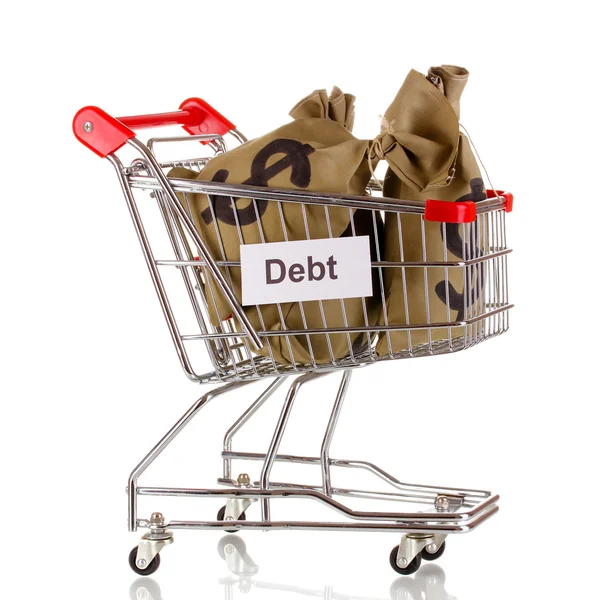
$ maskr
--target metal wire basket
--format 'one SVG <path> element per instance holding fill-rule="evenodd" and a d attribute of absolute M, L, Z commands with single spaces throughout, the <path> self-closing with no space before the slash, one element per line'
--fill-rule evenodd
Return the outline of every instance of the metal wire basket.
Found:
<path fill-rule="evenodd" d="M 330 458 L 330 446 L 353 369 L 383 361 L 445 354 L 464 350 L 507 331 L 509 303 L 507 277 L 506 213 L 512 209 L 512 194 L 491 190 L 483 202 L 419 202 L 380 197 L 378 186 L 371 182 L 366 197 L 237 185 L 167 176 L 171 168 L 182 166 L 199 172 L 210 161 L 206 148 L 215 156 L 226 151 L 226 132 L 241 143 L 246 140 L 236 127 L 201 99 L 189 99 L 176 112 L 116 119 L 94 106 L 79 110 L 72 125 L 77 139 L 114 165 L 166 321 L 185 374 L 198 383 L 226 383 L 202 396 L 132 471 L 128 484 L 130 532 L 142 526 L 149 530 L 131 554 L 130 565 L 137 573 L 150 574 L 159 566 L 159 553 L 173 538 L 171 529 L 334 529 L 402 532 L 405 536 L 389 557 L 393 569 L 404 574 L 415 572 L 423 557 L 431 560 L 442 555 L 447 534 L 469 532 L 497 512 L 498 496 L 484 490 L 405 484 L 368 461 Z M 310 239 L 307 207 L 319 207 L 331 239 L 330 211 L 345 211 L 346 237 L 359 236 L 356 215 L 368 224 L 372 275 L 377 281 L 380 309 L 373 317 L 367 307 L 368 297 L 354 298 L 349 312 L 345 299 L 336 300 L 334 316 L 318 301 L 319 313 L 313 324 L 313 304 L 295 303 L 301 318 L 288 325 L 281 304 L 274 304 L 280 319 L 276 327 L 269 326 L 262 313 L 273 306 L 256 305 L 252 320 L 243 306 L 232 275 L 242 264 L 227 257 L 217 216 L 211 208 L 217 243 L 206 241 L 196 226 L 192 203 L 194 193 L 227 202 L 235 221 L 239 247 L 244 244 L 238 199 L 253 209 L 262 245 L 269 242 L 257 203 L 266 203 L 271 215 L 279 215 L 279 230 L 289 242 L 283 212 L 288 203 L 302 208 L 306 239 Z M 233 489 L 141 487 L 137 479 L 211 399 L 266 377 L 275 378 L 225 434 L 222 452 L 223 476 L 218 482 Z M 278 450 L 293 405 L 302 385 L 339 370 L 343 374 L 318 458 L 279 454 Z M 232 451 L 232 438 L 291 375 L 298 375 L 289 390 L 266 454 Z M 139 496 L 185 496 L 223 498 L 226 502 L 216 521 L 167 521 L 157 511 L 148 519 L 138 518 Z M 272 521 L 271 500 L 293 498 L 320 501 L 349 520 L 340 522 Z M 320 465 L 322 486 L 271 482 L 270 473 L 275 461 Z M 392 489 L 382 492 L 332 486 L 331 467 L 367 470 Z M 356 511 L 336 500 L 338 496 L 423 504 L 423 512 Z M 130 128 L 182 124 L 190 136 L 154 138 L 143 145 Z M 244 473 L 232 478 L 233 460 L 262 461 L 261 475 L 256 481 Z M 166 148 L 184 148 L 196 158 L 157 157 Z M 262 520 L 244 521 L 250 503 L 259 501 L 262 507 Z M 137 153 L 126 166 L 115 153 L 126 144 Z M 292 351 L 292 340 L 299 338 L 308 358 L 297 360 Z M 275 360 L 272 345 L 287 348 L 287 361 Z M 390 234 L 395 242 L 393 257 L 383 250 L 383 240 Z M 221 314 L 215 296 L 225 297 L 232 314 Z M 438 297 L 445 303 L 445 318 L 430 308 Z M 313 349 L 323 339 L 329 358 L 322 360 Z M 392 297 L 402 307 L 399 319 L 390 308 Z M 361 307 L 357 326 L 348 316 Z M 342 353 L 335 351 L 337 339 L 345 340 Z M 202 374 L 207 355 L 213 370 Z M 411 296 L 416 283 L 416 307 Z"/>

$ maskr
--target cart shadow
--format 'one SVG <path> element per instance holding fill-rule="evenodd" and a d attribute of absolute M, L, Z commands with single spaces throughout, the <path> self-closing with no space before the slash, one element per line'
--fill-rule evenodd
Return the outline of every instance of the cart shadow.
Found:
<path fill-rule="evenodd" d="M 262 589 L 314 597 L 320 597 L 326 600 L 388 600 L 388 598 L 379 598 L 360 596 L 336 592 L 331 585 L 319 590 L 303 587 L 299 585 L 265 582 L 255 578 L 259 571 L 259 567 L 248 554 L 244 540 L 236 535 L 227 535 L 218 542 L 218 554 L 226 562 L 230 575 L 219 579 L 219 583 L 225 588 L 225 599 L 234 600 L 235 590 L 237 595 L 250 593 L 254 589 Z M 439 565 L 426 564 L 412 577 L 398 577 L 391 585 L 389 591 L 389 600 L 456 600 L 455 596 L 449 594 L 445 589 L 445 573 Z M 131 600 L 163 600 L 159 583 L 150 577 L 142 577 L 133 582 L 129 591 Z"/>

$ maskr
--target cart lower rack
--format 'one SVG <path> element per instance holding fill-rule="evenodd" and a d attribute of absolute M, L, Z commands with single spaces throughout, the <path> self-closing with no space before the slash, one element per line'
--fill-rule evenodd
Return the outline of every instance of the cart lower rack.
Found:
<path fill-rule="evenodd" d="M 368 461 L 331 458 L 331 444 L 353 371 L 381 361 L 445 354 L 463 350 L 507 331 L 509 312 L 505 215 L 512 207 L 512 195 L 489 190 L 486 199 L 476 203 L 414 202 L 374 196 L 374 184 L 366 197 L 255 187 L 167 176 L 171 168 L 182 167 L 200 172 L 210 157 L 157 159 L 157 149 L 193 146 L 194 156 L 211 149 L 217 155 L 226 151 L 226 132 L 242 143 L 246 140 L 236 127 L 201 99 L 189 99 L 178 112 L 116 119 L 92 106 L 78 112 L 72 125 L 77 139 L 114 165 L 182 368 L 193 382 L 221 384 L 199 398 L 130 474 L 127 491 L 129 530 L 148 529 L 128 559 L 134 572 L 148 576 L 158 568 L 162 549 L 172 542 L 175 529 L 384 531 L 402 534 L 402 541 L 390 554 L 391 567 L 401 575 L 415 572 L 423 560 L 435 560 L 444 553 L 447 535 L 470 532 L 497 512 L 499 496 L 488 491 L 406 484 Z M 242 306 L 237 283 L 242 263 L 229 251 L 245 244 L 239 211 L 252 209 L 258 238 L 251 243 L 267 244 L 274 214 L 286 242 L 294 241 L 285 224 L 285 209 L 290 205 L 299 207 L 304 217 L 304 237 L 311 240 L 309 215 L 318 214 L 333 239 L 332 217 L 343 210 L 348 227 L 343 237 L 359 237 L 363 222 L 370 240 L 372 278 L 378 291 L 379 315 L 372 316 L 370 297 L 335 301 L 333 312 L 322 302 L 295 302 L 293 317 L 285 304 Z M 267 387 L 225 433 L 222 451 L 223 471 L 218 488 L 177 488 L 139 485 L 139 477 L 212 399 L 270 377 Z M 303 385 L 339 374 L 338 390 L 318 456 L 280 455 L 279 448 L 294 405 Z M 232 448 L 233 437 L 286 382 L 291 382 L 266 453 L 240 452 Z M 223 507 L 213 519 L 201 521 L 166 520 L 160 512 L 140 517 L 137 504 L 141 496 L 219 498 Z M 275 520 L 272 508 L 286 498 L 322 503 L 337 520 Z M 270 474 L 276 461 L 315 466 L 321 470 L 321 485 L 271 481 Z M 361 469 L 376 477 L 386 489 L 368 490 L 335 486 L 332 473 L 340 469 Z M 130 128 L 182 124 L 192 136 L 156 138 L 143 145 Z M 205 219 L 213 228 L 209 235 L 197 226 L 192 203 L 200 196 L 209 197 L 212 213 Z M 385 511 L 358 511 L 346 504 L 352 499 L 383 500 L 398 508 Z M 214 199 L 228 201 L 232 216 L 226 231 L 213 211 Z M 258 478 L 233 471 L 234 460 L 258 462 Z M 136 153 L 127 167 L 115 153 L 126 145 Z M 213 370 L 204 374 L 195 366 L 209 357 Z M 383 239 L 395 240 L 394 256 L 383 249 Z M 404 509 L 404 504 L 423 506 L 423 513 Z M 230 243 L 231 231 L 238 235 L 235 245 Z M 222 314 L 221 306 L 229 306 L 231 314 Z M 267 207 L 269 224 L 263 218 Z M 444 311 L 438 320 L 438 306 Z"/>

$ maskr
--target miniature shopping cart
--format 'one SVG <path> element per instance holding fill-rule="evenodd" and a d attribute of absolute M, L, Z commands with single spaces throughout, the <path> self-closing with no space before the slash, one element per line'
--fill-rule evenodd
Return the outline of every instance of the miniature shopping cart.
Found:
<path fill-rule="evenodd" d="M 401 543 L 390 552 L 391 568 L 404 575 L 417 571 L 423 559 L 434 560 L 444 554 L 446 535 L 471 531 L 498 512 L 498 496 L 486 491 L 404 483 L 369 461 L 330 458 L 331 443 L 353 370 L 383 361 L 445 354 L 467 349 L 508 330 L 507 255 L 505 213 L 512 209 L 512 195 L 489 189 L 487 199 L 477 202 L 417 202 L 382 197 L 371 183 L 366 197 L 269 188 L 167 177 L 170 168 L 183 166 L 200 172 L 212 157 L 227 151 L 227 143 L 241 144 L 247 141 L 234 125 L 201 99 L 186 100 L 176 112 L 115 119 L 97 107 L 82 108 L 72 123 L 76 138 L 100 156 L 108 159 L 115 169 L 166 321 L 184 372 L 194 382 L 219 385 L 199 398 L 133 470 L 128 481 L 128 526 L 131 533 L 142 527 L 148 531 L 128 558 L 134 572 L 148 576 L 159 567 L 161 550 L 173 541 L 173 529 L 385 531 L 402 534 Z M 227 199 L 236 215 L 236 199 L 270 203 L 281 214 L 283 205 L 322 206 L 327 216 L 329 210 L 370 211 L 374 240 L 370 266 L 379 274 L 383 307 L 379 319 L 357 327 L 307 327 L 290 329 L 283 323 L 279 328 L 254 327 L 235 292 L 228 272 L 240 265 L 209 245 L 194 224 L 189 198 L 193 193 Z M 219 488 L 182 488 L 141 486 L 138 479 L 209 401 L 266 377 L 268 385 L 223 436 L 223 474 Z M 447 280 L 459 272 L 465 287 L 457 321 L 450 319 L 449 305 L 445 322 L 431 321 L 411 322 L 393 323 L 384 301 L 383 278 L 387 269 L 419 270 L 426 282 L 428 271 L 440 269 Z M 319 456 L 298 456 L 278 453 L 293 406 L 303 386 L 338 373 L 341 377 Z M 396 262 L 384 259 L 378 229 L 379 215 L 395 215 L 398 228 L 403 219 L 418 220 L 424 233 L 426 222 L 435 222 L 442 231 L 443 257 L 427 257 L 422 234 L 422 260 L 408 261 L 402 254 Z M 360 334 L 361 346 L 322 364 L 311 352 L 310 360 L 276 362 L 266 348 L 277 338 L 327 336 Z M 158 511 L 143 519 L 138 513 L 139 496 L 218 498 L 224 503 L 216 519 L 197 521 L 167 520 Z M 290 382 L 267 453 L 242 452 L 231 449 L 234 436 L 286 382 Z M 322 503 L 337 520 L 275 520 L 273 507 L 290 499 Z M 320 467 L 321 485 L 274 482 L 269 478 L 275 461 Z M 388 488 L 382 491 L 334 486 L 331 469 L 359 469 L 377 477 Z M 375 350 L 380 337 L 395 332 L 425 332 L 425 342 L 392 349 L 382 355 Z M 150 139 L 145 145 L 137 139 L 132 129 L 181 124 L 188 135 Z M 390 511 L 356 510 L 338 499 L 386 500 L 398 507 Z M 208 311 L 209 300 L 216 292 L 226 299 L 233 312 L 215 319 Z M 447 227 L 456 228 L 462 245 L 461 259 L 449 261 Z M 260 476 L 255 479 L 244 473 L 233 475 L 234 460 L 260 462 Z M 199 367 L 208 355 L 213 369 L 204 374 Z M 125 150 L 135 155 L 125 164 L 119 158 Z M 248 511 L 253 503 L 260 505 L 261 517 Z M 481 277 L 484 285 L 471 285 Z M 404 295 L 409 278 L 404 277 Z M 428 288 L 423 302 L 429 302 Z"/>

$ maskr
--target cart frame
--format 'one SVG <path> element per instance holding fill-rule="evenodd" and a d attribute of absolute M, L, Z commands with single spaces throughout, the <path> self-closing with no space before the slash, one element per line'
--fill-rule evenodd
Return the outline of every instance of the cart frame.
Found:
<path fill-rule="evenodd" d="M 422 557 L 432 561 L 444 552 L 446 535 L 470 532 L 497 512 L 499 496 L 487 491 L 404 483 L 369 461 L 330 458 L 331 445 L 353 370 L 379 361 L 441 354 L 465 349 L 508 330 L 508 322 L 507 255 L 512 251 L 506 246 L 504 213 L 512 210 L 512 195 L 489 190 L 487 200 L 463 205 L 329 194 L 167 178 L 165 170 L 180 163 L 200 169 L 208 159 L 159 162 L 154 151 L 158 143 L 188 140 L 205 143 L 218 154 L 227 150 L 223 135 L 230 132 L 240 143 L 246 140 L 236 127 L 201 99 L 189 99 L 178 112 L 115 119 L 94 106 L 79 110 L 72 125 L 77 139 L 114 165 L 166 321 L 184 372 L 193 382 L 222 384 L 201 396 L 130 473 L 127 489 L 129 531 L 148 530 L 130 556 L 131 567 L 139 574 L 150 574 L 158 568 L 161 550 L 173 541 L 173 530 L 182 529 L 387 531 L 404 535 L 389 557 L 393 569 L 404 575 L 418 570 Z M 379 324 L 329 329 L 284 329 L 275 332 L 255 329 L 235 294 L 231 280 L 224 273 L 239 263 L 215 258 L 179 197 L 188 193 L 208 194 L 270 202 L 307 204 L 330 207 L 419 215 L 421 220 L 440 221 L 445 247 L 446 223 L 458 223 L 462 230 L 463 260 L 449 260 L 445 248 L 443 260 L 428 259 L 418 262 L 382 260 L 376 231 L 377 255 L 372 262 L 373 268 L 425 269 L 445 269 L 447 282 L 449 269 L 462 269 L 467 282 L 484 268 L 484 286 L 475 298 L 469 288 L 469 304 L 463 318 L 456 321 L 447 318 L 445 322 L 390 324 L 383 296 L 385 319 Z M 217 483 L 226 488 L 184 488 L 139 486 L 139 477 L 211 400 L 269 376 L 270 383 L 225 433 L 222 452 L 223 472 Z M 341 379 L 318 456 L 281 455 L 278 451 L 294 405 L 302 386 L 341 371 Z M 322 364 L 315 361 L 280 365 L 264 356 L 256 357 L 253 350 L 264 348 L 269 336 L 322 335 L 359 333 L 369 341 L 364 350 Z M 220 498 L 225 504 L 217 520 L 193 521 L 167 520 L 158 511 L 143 519 L 138 514 L 139 496 Z M 266 454 L 232 450 L 232 440 L 265 403 L 292 378 Z M 157 199 L 175 256 L 174 260 L 155 259 L 135 194 L 142 191 Z M 182 335 L 160 269 L 169 267 L 179 269 L 201 333 Z M 272 500 L 295 498 L 320 502 L 343 517 L 344 521 L 272 520 Z M 272 466 L 277 462 L 317 465 L 321 468 L 321 486 L 270 481 Z M 421 329 L 428 332 L 430 342 L 380 356 L 373 349 L 378 334 Z M 331 475 L 332 468 L 367 470 L 394 491 L 376 491 L 334 487 Z M 356 511 L 335 497 L 372 499 L 421 504 L 430 507 L 423 512 Z M 234 319 L 220 319 L 218 325 L 210 326 L 205 299 L 210 285 L 200 270 L 205 268 L 232 308 Z M 144 127 L 180 124 L 192 135 L 151 139 L 147 145 L 139 141 L 129 127 Z M 197 374 L 185 345 L 202 340 L 215 370 L 205 374 Z M 260 476 L 254 481 L 246 472 L 233 477 L 233 460 L 262 462 Z M 133 148 L 140 156 L 126 167 L 115 153 L 125 144 Z M 253 502 L 261 505 L 261 520 L 246 521 L 246 511 Z M 439 330 L 450 332 L 447 339 L 432 340 L 432 333 Z M 485 251 L 475 246 L 484 231 Z M 464 333 L 460 339 L 451 335 L 456 329 Z M 199 253 L 199 260 L 192 254 L 191 243 Z M 203 306 L 197 300 L 197 292 L 203 299 Z"/>

